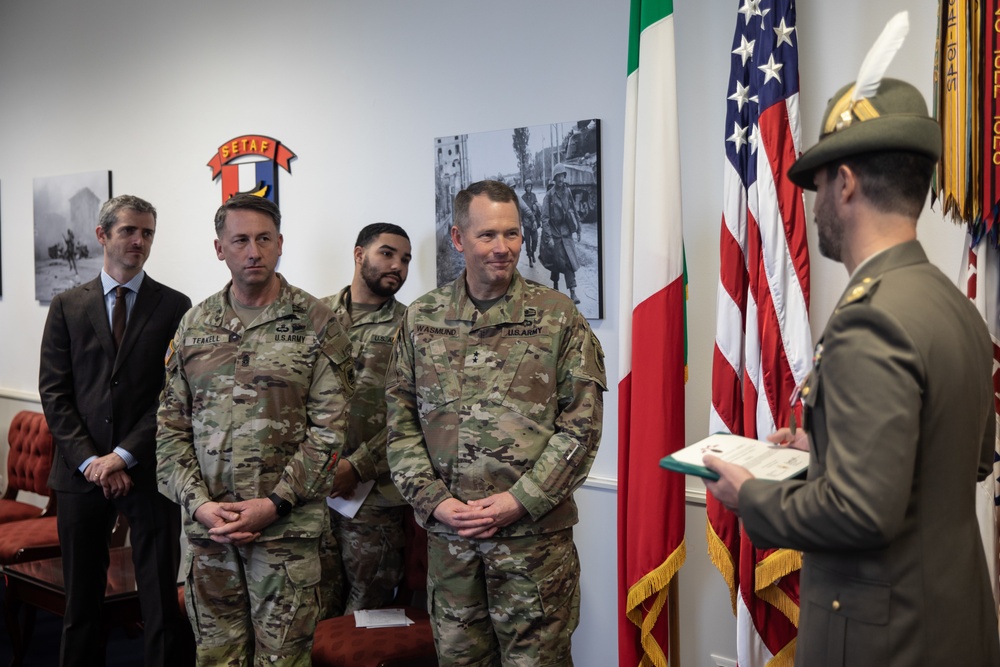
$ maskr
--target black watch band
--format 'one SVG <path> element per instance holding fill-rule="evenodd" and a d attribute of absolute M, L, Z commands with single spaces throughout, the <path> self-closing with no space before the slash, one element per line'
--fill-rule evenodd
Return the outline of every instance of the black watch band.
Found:
<path fill-rule="evenodd" d="M 282 498 L 273 492 L 267 498 L 275 505 L 277 513 L 279 517 L 285 517 L 290 513 L 293 507 L 292 503 Z"/>

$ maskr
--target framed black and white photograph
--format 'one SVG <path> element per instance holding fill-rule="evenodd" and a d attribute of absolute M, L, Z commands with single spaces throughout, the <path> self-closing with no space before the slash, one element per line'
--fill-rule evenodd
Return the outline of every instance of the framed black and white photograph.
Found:
<path fill-rule="evenodd" d="M 34 249 L 35 263 L 35 295 L 37 300 L 44 303 L 50 302 L 55 295 L 97 277 L 103 265 L 103 253 L 95 232 L 101 205 L 111 197 L 111 171 L 96 171 L 67 175 L 33 178 Z"/>
<path fill-rule="evenodd" d="M 477 133 L 435 138 L 435 187 L 437 258 L 437 286 L 456 280 L 464 268 L 464 257 L 455 250 L 450 238 L 455 194 L 471 183 L 486 179 L 503 181 L 517 193 L 521 213 L 523 241 L 517 268 L 522 277 L 559 290 L 574 300 L 581 313 L 588 319 L 603 319 L 602 222 L 600 164 L 600 122 L 598 118 Z"/>

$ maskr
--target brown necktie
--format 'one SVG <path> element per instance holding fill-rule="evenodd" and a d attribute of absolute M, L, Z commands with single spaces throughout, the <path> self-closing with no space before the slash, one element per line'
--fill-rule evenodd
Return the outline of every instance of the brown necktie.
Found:
<path fill-rule="evenodd" d="M 127 289 L 119 284 L 115 289 L 115 302 L 112 313 L 112 330 L 115 341 L 116 349 L 120 347 L 123 338 L 126 325 L 126 295 Z"/>

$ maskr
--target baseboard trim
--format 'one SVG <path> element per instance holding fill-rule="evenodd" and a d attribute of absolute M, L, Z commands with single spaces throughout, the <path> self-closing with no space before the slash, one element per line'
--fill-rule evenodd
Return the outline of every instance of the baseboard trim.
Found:
<path fill-rule="evenodd" d="M 0 399 L 16 400 L 17 401 L 32 403 L 40 405 L 40 398 L 38 394 L 29 392 L 5 388 L 0 388 Z"/>

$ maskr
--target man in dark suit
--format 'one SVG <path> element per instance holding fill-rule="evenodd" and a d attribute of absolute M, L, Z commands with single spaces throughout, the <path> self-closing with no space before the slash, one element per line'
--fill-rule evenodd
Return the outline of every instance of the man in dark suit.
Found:
<path fill-rule="evenodd" d="M 827 106 L 820 141 L 793 165 L 788 176 L 804 188 L 816 190 L 815 214 L 821 254 L 844 264 L 851 277 L 816 347 L 813 368 L 801 390 L 811 454 L 807 479 L 775 482 L 754 479 L 746 469 L 707 455 L 704 463 L 722 476 L 706 486 L 725 505 L 738 513 L 757 548 L 785 547 L 802 550 L 801 607 L 795 665 L 813 667 L 900 667 L 1000 664 L 997 618 L 974 506 L 977 483 L 992 470 L 995 424 L 992 383 L 992 343 L 984 321 L 970 301 L 928 259 L 916 237 L 917 223 L 941 149 L 941 127 L 929 116 L 922 96 L 911 84 L 884 78 L 873 96 L 852 102 L 853 84 L 840 89 Z"/>
<path fill-rule="evenodd" d="M 156 282 L 142 271 L 155 235 L 156 209 L 138 196 L 122 195 L 103 204 L 95 236 L 103 248 L 104 266 L 100 277 L 56 296 L 52 301 L 42 338 L 39 383 L 42 406 L 57 449 L 48 484 L 57 493 L 57 520 L 67 596 L 59 665 L 104 665 L 101 613 L 109 563 L 108 541 L 119 511 L 128 521 L 144 629 L 146 667 L 173 664 L 178 613 L 177 592 L 180 519 L 178 506 L 159 494 L 156 485 L 155 435 L 158 400 L 164 377 L 164 356 L 180 319 L 192 303 L 187 296 Z"/>

